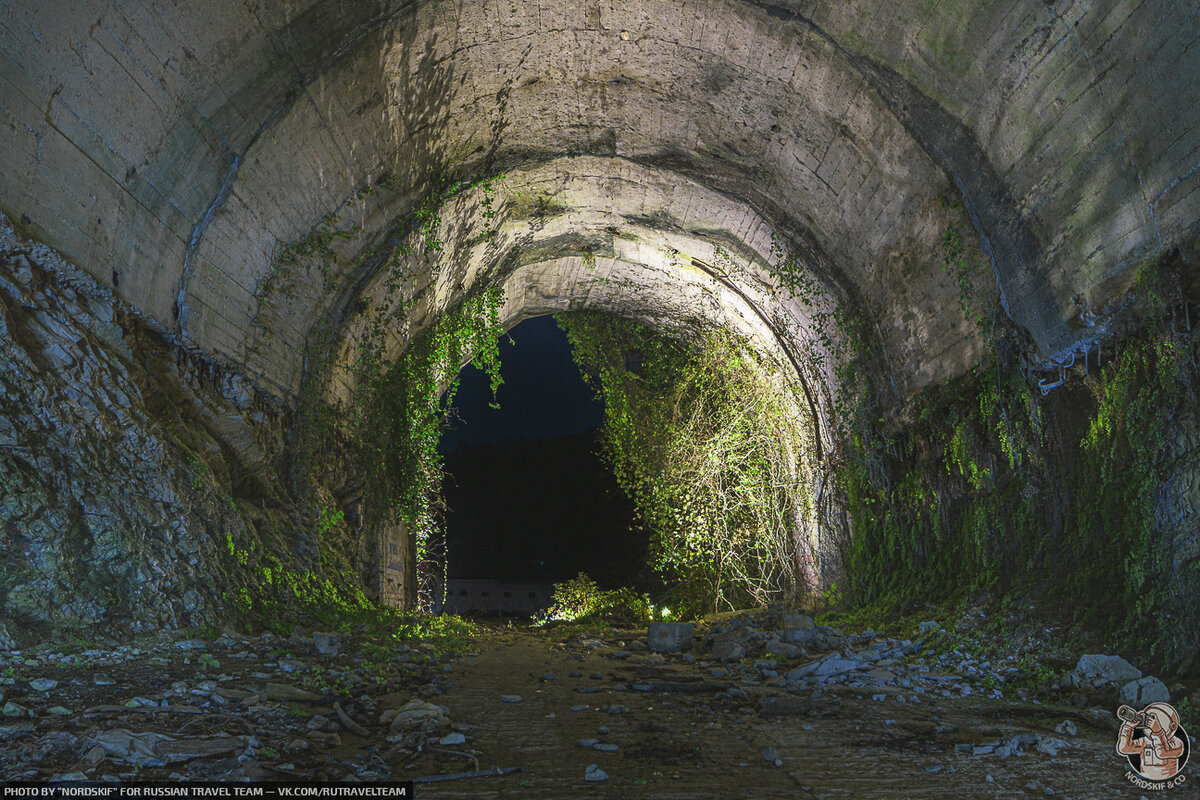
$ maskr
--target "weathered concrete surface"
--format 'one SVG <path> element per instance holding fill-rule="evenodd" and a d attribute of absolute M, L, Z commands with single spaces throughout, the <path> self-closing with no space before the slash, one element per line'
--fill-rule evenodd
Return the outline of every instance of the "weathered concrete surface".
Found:
<path fill-rule="evenodd" d="M 295 392 L 303 366 L 298 348 L 323 314 L 341 318 L 375 262 L 354 263 L 425 194 L 432 170 L 500 170 L 583 152 L 606 160 L 597 178 L 622 175 L 630 160 L 667 171 L 718 193 L 788 237 L 820 279 L 871 312 L 900 394 L 962 370 L 973 361 L 974 333 L 957 309 L 956 288 L 941 271 L 941 236 L 954 217 L 936 198 L 959 191 L 994 263 L 992 287 L 1046 358 L 1104 331 L 1107 305 L 1124 292 L 1137 262 L 1177 245 L 1192 252 L 1200 206 L 1200 107 L 1195 80 L 1200 15 L 1184 3 L 921 2 L 620 2 L 495 4 L 314 2 L 250 5 L 228 1 L 197 8 L 125 8 L 110 2 L 10 4 L 0 19 L 0 83 L 4 115 L 0 205 L 145 312 L 207 349 L 243 364 L 282 395 Z M 316 286 L 305 303 L 263 299 L 277 246 L 302 239 L 328 213 L 363 227 L 357 239 L 337 242 L 337 270 L 355 275 L 339 292 Z M 274 311 L 275 345 L 260 344 L 262 304 Z M 671 214 L 683 217 L 695 193 L 671 198 Z M 617 202 L 640 187 L 614 185 L 606 199 Z M 726 217 L 711 223 L 736 235 L 749 234 Z M 386 174 L 388 190 L 357 197 Z"/>

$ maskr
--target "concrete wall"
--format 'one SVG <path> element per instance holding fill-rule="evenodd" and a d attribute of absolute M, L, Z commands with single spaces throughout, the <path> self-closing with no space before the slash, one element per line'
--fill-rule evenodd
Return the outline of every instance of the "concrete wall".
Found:
<path fill-rule="evenodd" d="M 439 589 L 438 595 L 443 598 L 439 611 L 446 613 L 464 614 L 468 613 L 522 616 L 530 616 L 549 607 L 553 598 L 552 586 L 541 584 L 481 579 L 459 579 L 451 578 L 446 583 L 444 595 Z"/>
<path fill-rule="evenodd" d="M 1046 359 L 1102 332 L 1138 261 L 1177 245 L 1194 253 L 1200 197 L 1200 114 L 1195 80 L 1200 17 L 1187 4 L 1058 2 L 745 2 L 734 0 L 515 4 L 317 2 L 156 7 L 102 2 L 30 2 L 10 3 L 0 18 L 0 207 L 145 312 L 287 396 L 302 374 L 301 347 L 322 314 L 342 319 L 372 267 L 355 261 L 418 201 L 432 168 L 499 170 L 582 152 L 598 157 L 589 175 L 614 183 L 587 203 L 599 211 L 642 189 L 625 181 L 630 161 L 664 170 L 689 189 L 668 199 L 673 216 L 684 217 L 704 187 L 744 210 L 712 215 L 710 227 L 739 238 L 756 236 L 738 222 L 753 217 L 787 235 L 822 281 L 872 313 L 900 394 L 960 371 L 974 361 L 975 332 L 957 310 L 957 287 L 941 270 L 941 234 L 955 217 L 936 197 L 960 193 L 995 267 L 988 284 Z M 302 238 L 330 211 L 362 233 L 338 244 L 338 268 L 353 280 L 329 292 L 312 269 L 298 277 L 291 298 L 269 297 L 271 337 L 265 343 L 260 310 L 275 248 Z M 392 188 L 362 199 L 360 193 L 386 173 Z"/>

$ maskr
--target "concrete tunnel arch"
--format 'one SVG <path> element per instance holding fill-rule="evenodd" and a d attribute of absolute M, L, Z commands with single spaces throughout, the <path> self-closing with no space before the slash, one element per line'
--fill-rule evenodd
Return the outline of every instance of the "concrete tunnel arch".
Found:
<path fill-rule="evenodd" d="M 498 286 L 503 293 L 499 323 L 507 330 L 528 317 L 568 310 L 602 311 L 636 319 L 683 340 L 694 340 L 712 326 L 729 329 L 767 359 L 779 391 L 806 433 L 795 443 L 797 480 L 817 506 L 827 476 L 819 471 L 832 442 L 828 420 L 834 391 L 833 364 L 814 318 L 833 306 L 833 294 L 823 291 L 801 300 L 785 290 L 770 269 L 785 256 L 769 224 L 749 208 L 660 170 L 588 156 L 576 156 L 508 174 L 457 194 L 440 206 L 438 250 L 426 247 L 426 230 L 411 231 L 380 259 L 388 262 L 359 293 L 354 314 L 344 326 L 323 399 L 329 404 L 351 405 L 363 378 L 360 353 L 370 350 L 384 364 L 395 363 L 413 338 L 467 296 Z M 810 583 L 817 585 L 817 554 L 834 549 L 822 543 L 817 514 L 796 511 L 797 556 Z M 405 552 L 408 532 L 393 523 L 380 526 L 389 552 Z M 403 567 L 386 577 L 401 595 L 413 593 Z M 727 222 L 728 228 L 712 225 L 713 218 Z M 686 196 L 686 206 L 672 201 Z"/>
<path fill-rule="evenodd" d="M 732 327 L 805 375 L 821 447 L 828 443 L 833 368 L 812 369 L 814 306 L 783 292 L 770 272 L 782 240 L 827 298 L 859 308 L 873 324 L 893 402 L 966 371 L 984 350 L 976 326 L 960 310 L 958 285 L 943 270 L 943 234 L 950 224 L 973 230 L 989 260 L 970 276 L 1029 337 L 1031 361 L 1052 364 L 1112 332 L 1138 263 L 1176 248 L 1193 254 L 1200 231 L 1200 111 L 1190 48 L 1200 17 L 1180 7 L 1152 10 L 1016 0 L 957 3 L 953 12 L 915 0 L 892 4 L 736 0 L 493 4 L 388 0 L 261 5 L 225 1 L 205 7 L 127 8 L 109 0 L 79 4 L 29 3 L 7 6 L 2 38 L 6 151 L 0 201 L 25 232 L 57 249 L 187 346 L 219 359 L 291 406 L 305 380 L 305 354 L 321 329 L 333 329 L 344 364 L 361 339 L 365 315 L 393 297 L 382 272 L 411 229 L 411 216 L 448 181 L 499 177 L 514 198 L 486 223 L 478 192 L 456 196 L 440 210 L 446 250 L 410 267 L 400 291 L 408 311 L 387 342 L 389 356 L 465 294 L 492 284 L 506 287 L 507 319 L 572 303 L 628 313 L 670 329 L 697 317 Z M 351 230 L 326 242 L 332 257 L 280 265 L 289 248 Z M 321 391 L 343 397 L 355 378 L 345 370 Z M 489 224 L 497 229 L 495 240 L 475 241 Z"/>

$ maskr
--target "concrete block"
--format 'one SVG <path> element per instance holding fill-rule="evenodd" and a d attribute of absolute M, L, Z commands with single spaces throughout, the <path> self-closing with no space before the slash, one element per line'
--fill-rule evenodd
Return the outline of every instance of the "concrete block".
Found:
<path fill-rule="evenodd" d="M 679 652 L 684 649 L 694 636 L 694 623 L 676 623 L 658 622 L 649 624 L 648 633 L 648 641 L 649 649 L 655 652 Z"/>

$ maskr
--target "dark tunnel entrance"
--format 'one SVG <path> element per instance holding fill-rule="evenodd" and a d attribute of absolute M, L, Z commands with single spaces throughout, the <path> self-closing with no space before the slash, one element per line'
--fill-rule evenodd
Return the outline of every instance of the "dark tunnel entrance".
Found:
<path fill-rule="evenodd" d="M 599 455 L 603 405 L 583 380 L 572 358 L 568 339 L 552 317 L 542 316 L 520 322 L 501 343 L 502 379 L 494 408 L 486 374 L 472 365 L 464 368 L 447 429 L 438 445 L 445 459 L 445 585 L 439 604 L 445 612 L 527 616 L 551 605 L 552 585 L 584 572 L 604 588 L 630 587 L 651 591 L 655 580 L 646 566 L 647 536 L 640 527 L 634 507 Z"/>

